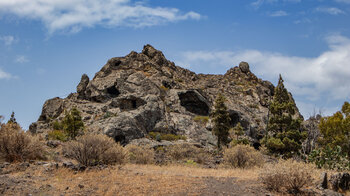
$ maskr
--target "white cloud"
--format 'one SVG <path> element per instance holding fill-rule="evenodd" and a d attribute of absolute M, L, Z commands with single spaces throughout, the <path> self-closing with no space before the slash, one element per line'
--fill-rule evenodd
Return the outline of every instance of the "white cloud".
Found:
<path fill-rule="evenodd" d="M 311 57 L 289 56 L 278 53 L 254 50 L 248 50 L 235 52 L 233 51 L 191 51 L 183 53 L 178 63 L 181 65 L 186 65 L 187 68 L 198 70 L 208 70 L 212 69 L 219 70 L 223 72 L 234 65 L 238 65 L 240 61 L 247 61 L 251 66 L 251 70 L 261 78 L 276 82 L 280 72 L 285 80 L 286 86 L 293 94 L 300 98 L 299 101 L 320 103 L 323 102 L 344 101 L 350 97 L 350 39 L 339 35 L 331 35 L 324 40 L 329 44 L 329 49 L 316 57 Z"/>
<path fill-rule="evenodd" d="M 289 14 L 285 11 L 281 10 L 277 11 L 267 14 L 272 17 L 277 17 L 286 16 Z"/>
<path fill-rule="evenodd" d="M 0 79 L 10 79 L 14 77 L 10 74 L 4 71 L 0 68 Z"/>
<path fill-rule="evenodd" d="M 16 42 L 17 42 L 17 41 L 14 36 L 8 35 L 6 36 L 0 36 L 0 41 L 3 41 L 6 46 L 9 46 Z"/>
<path fill-rule="evenodd" d="M 18 55 L 15 60 L 16 63 L 25 63 L 29 62 L 29 60 L 26 56 L 22 55 Z"/>
<path fill-rule="evenodd" d="M 157 25 L 169 22 L 174 22 L 182 20 L 193 19 L 197 20 L 201 18 L 201 15 L 193 11 L 185 13 L 181 13 L 178 9 L 174 8 L 158 7 L 151 7 L 147 6 L 142 3 L 134 3 L 130 0 L 48 0 L 2 0 L 0 3 L 0 12 L 12 14 L 23 18 L 27 18 L 42 21 L 50 32 L 61 31 L 78 32 L 84 27 L 93 27 L 96 25 L 101 25 L 109 27 L 127 26 L 136 27 L 141 27 Z"/>
<path fill-rule="evenodd" d="M 316 10 L 314 11 L 318 12 L 325 13 L 333 15 L 345 14 L 346 13 L 342 10 L 338 8 L 334 7 L 318 7 L 314 9 Z"/>
<path fill-rule="evenodd" d="M 253 8 L 258 9 L 264 4 L 270 4 L 283 2 L 286 3 L 299 3 L 302 1 L 300 0 L 256 0 L 251 3 L 250 4 Z"/>

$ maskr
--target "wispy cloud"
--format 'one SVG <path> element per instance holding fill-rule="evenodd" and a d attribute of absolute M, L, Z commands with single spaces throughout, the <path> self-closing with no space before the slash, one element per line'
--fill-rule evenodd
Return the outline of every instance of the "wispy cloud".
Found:
<path fill-rule="evenodd" d="M 0 68 L 0 79 L 10 79 L 15 77 L 11 75 L 11 74 L 4 71 Z"/>
<path fill-rule="evenodd" d="M 92 27 L 99 25 L 110 27 L 128 26 L 133 27 L 143 27 L 156 25 L 184 20 L 193 19 L 197 20 L 201 18 L 201 15 L 192 11 L 184 13 L 175 8 L 159 7 L 151 7 L 146 5 L 140 1 L 137 2 L 129 0 L 52 0 L 48 1 L 38 0 L 2 0 L 0 3 L 0 12 L 13 14 L 19 17 L 42 21 L 50 32 L 51 33 L 58 31 L 78 32 L 85 27 Z"/>
<path fill-rule="evenodd" d="M 23 55 L 19 55 L 15 58 L 15 62 L 18 63 L 25 63 L 29 62 L 29 61 L 28 57 L 27 57 Z"/>
<path fill-rule="evenodd" d="M 184 65 L 191 69 L 204 69 L 203 66 L 207 69 L 214 68 L 217 70 L 222 68 L 222 70 L 227 69 L 233 65 L 237 65 L 241 61 L 245 61 L 249 62 L 254 73 L 265 79 L 272 81 L 276 81 L 277 76 L 281 73 L 284 77 L 288 88 L 293 94 L 311 102 L 324 102 L 328 100 L 332 101 L 337 100 L 347 100 L 350 96 L 350 63 L 350 39 L 346 37 L 338 35 L 331 35 L 324 40 L 329 44 L 329 49 L 318 56 L 313 58 L 296 56 L 289 56 L 278 53 L 254 50 L 238 51 L 191 51 L 183 53 L 178 63 Z"/>
<path fill-rule="evenodd" d="M 279 17 L 286 16 L 289 14 L 285 11 L 281 10 L 273 12 L 272 12 L 268 14 L 269 16 L 274 17 Z"/>
<path fill-rule="evenodd" d="M 16 40 L 15 37 L 11 35 L 8 35 L 4 36 L 0 36 L 0 41 L 1 41 L 7 46 L 9 46 L 16 42 L 17 42 L 17 38 Z"/>
<path fill-rule="evenodd" d="M 268 4 L 279 3 L 283 2 L 284 3 L 298 3 L 302 1 L 300 0 L 254 0 L 254 1 L 249 4 L 253 7 L 253 8 L 258 9 L 264 4 Z"/>
<path fill-rule="evenodd" d="M 315 12 L 327 13 L 328 14 L 335 15 L 344 14 L 346 13 L 342 10 L 338 8 L 334 7 L 317 7 L 316 9 L 315 7 Z"/>

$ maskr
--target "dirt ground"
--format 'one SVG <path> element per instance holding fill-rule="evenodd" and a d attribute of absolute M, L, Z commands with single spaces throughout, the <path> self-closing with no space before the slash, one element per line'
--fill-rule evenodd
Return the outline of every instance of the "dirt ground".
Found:
<path fill-rule="evenodd" d="M 102 169 L 89 169 L 83 172 L 78 172 L 62 167 L 57 168 L 55 164 L 45 163 L 22 164 L 3 165 L 0 177 L 0 194 L 3 195 L 93 195 L 239 195 L 269 195 L 269 193 L 258 180 L 258 170 L 252 169 L 248 170 L 234 169 L 206 169 L 193 166 L 167 165 L 169 166 L 143 165 L 137 165 L 129 164 L 122 166 L 109 167 Z"/>

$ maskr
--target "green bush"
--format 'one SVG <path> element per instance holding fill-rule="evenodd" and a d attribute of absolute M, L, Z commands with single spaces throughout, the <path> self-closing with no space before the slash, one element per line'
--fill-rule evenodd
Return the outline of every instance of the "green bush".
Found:
<path fill-rule="evenodd" d="M 164 140 L 168 141 L 185 140 L 187 139 L 186 136 L 181 135 L 169 134 L 165 134 L 158 132 L 149 132 L 149 134 L 150 138 L 158 141 Z"/>
<path fill-rule="evenodd" d="M 51 130 L 53 131 L 49 131 L 48 134 L 48 139 L 51 140 L 59 140 L 64 142 L 68 141 L 69 138 L 65 132 L 61 130 Z"/>
<path fill-rule="evenodd" d="M 183 143 L 185 144 L 180 144 L 172 145 L 166 148 L 166 153 L 169 158 L 174 161 L 186 160 L 192 160 L 195 162 L 200 164 L 205 162 L 209 160 L 211 158 L 209 153 L 208 153 L 203 149 L 194 146 L 194 145 Z"/>
<path fill-rule="evenodd" d="M 55 120 L 52 124 L 52 128 L 55 130 L 63 130 L 63 124 L 56 120 L 56 122 Z"/>
<path fill-rule="evenodd" d="M 207 124 L 209 120 L 209 116 L 196 116 L 192 119 L 196 122 L 199 122 L 200 124 L 205 125 Z"/>
<path fill-rule="evenodd" d="M 68 136 L 72 139 L 74 139 L 83 132 L 84 126 L 84 122 L 83 124 L 82 118 L 79 111 L 78 112 L 77 108 L 74 108 L 68 112 L 66 110 L 65 116 L 62 122 L 63 128 L 66 132 Z"/>
<path fill-rule="evenodd" d="M 318 168 L 322 168 L 342 171 L 343 170 L 349 170 L 350 168 L 350 162 L 346 153 L 343 153 L 341 147 L 337 146 L 333 148 L 326 146 L 325 148 L 317 149 L 312 151 L 308 157 L 308 161 L 309 161 L 315 164 Z"/>

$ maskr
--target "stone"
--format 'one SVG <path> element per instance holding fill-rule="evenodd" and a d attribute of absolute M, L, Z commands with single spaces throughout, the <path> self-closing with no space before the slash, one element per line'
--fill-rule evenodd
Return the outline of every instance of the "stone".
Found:
<path fill-rule="evenodd" d="M 327 172 L 323 172 L 321 175 L 321 179 L 320 177 L 321 181 L 321 183 L 319 185 L 320 188 L 324 189 L 328 189 L 328 183 Z"/>
<path fill-rule="evenodd" d="M 163 53 L 150 45 L 145 45 L 141 53 L 133 52 L 124 57 L 116 57 L 109 59 L 105 65 L 99 70 L 91 80 L 86 74 L 82 76 L 77 87 L 77 92 L 71 94 L 65 98 L 56 97 L 45 102 L 39 120 L 31 127 L 31 132 L 46 135 L 50 129 L 50 122 L 63 119 L 65 115 L 63 111 L 68 111 L 75 107 L 79 110 L 88 132 L 99 133 L 104 133 L 123 145 L 126 145 L 134 140 L 139 140 L 146 137 L 151 132 L 159 132 L 186 136 L 186 142 L 196 143 L 210 148 L 216 145 L 217 140 L 211 131 L 212 126 L 210 119 L 206 125 L 193 119 L 200 116 L 208 119 L 213 108 L 216 97 L 220 92 L 227 98 L 226 105 L 230 112 L 231 120 L 231 126 L 235 126 L 239 121 L 252 144 L 259 145 L 259 141 L 265 134 L 269 100 L 273 95 L 274 87 L 272 83 L 258 78 L 250 72 L 248 63 L 241 62 L 239 66 L 229 69 L 224 75 L 204 74 L 197 74 L 189 70 L 182 68 L 167 60 Z M 53 148 L 56 144 L 48 143 Z M 298 111 L 296 115 L 301 115 Z"/>
<path fill-rule="evenodd" d="M 246 62 L 240 62 L 239 66 L 240 70 L 244 73 L 246 73 L 250 72 L 249 64 Z"/>
<path fill-rule="evenodd" d="M 79 96 L 78 97 L 80 98 L 85 99 L 85 94 L 86 88 L 89 83 L 90 79 L 89 78 L 86 74 L 83 74 L 81 78 L 81 80 L 77 87 L 77 92 Z"/>
<path fill-rule="evenodd" d="M 350 174 L 348 173 L 339 173 L 331 175 L 330 180 L 331 188 L 336 191 L 340 190 L 345 191 L 349 190 L 350 188 Z"/>
<path fill-rule="evenodd" d="M 47 146 L 48 146 L 52 148 L 57 148 L 58 146 L 62 144 L 62 142 L 58 140 L 51 140 L 47 141 Z"/>

